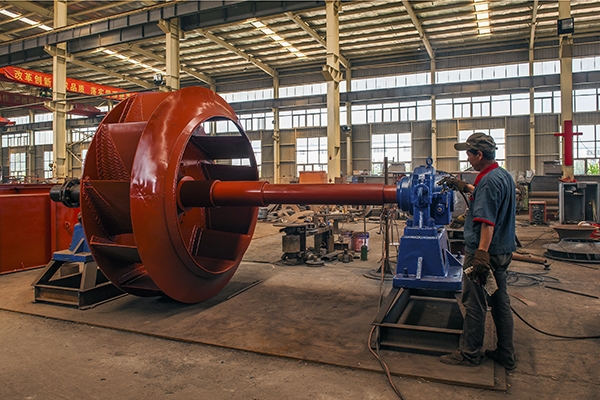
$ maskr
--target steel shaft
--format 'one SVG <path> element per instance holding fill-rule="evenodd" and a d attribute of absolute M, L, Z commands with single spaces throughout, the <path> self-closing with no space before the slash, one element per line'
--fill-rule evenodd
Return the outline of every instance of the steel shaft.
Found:
<path fill-rule="evenodd" d="M 397 203 L 396 194 L 397 190 L 395 185 L 371 184 L 352 185 L 348 184 L 270 184 L 266 182 L 254 181 L 213 181 L 187 180 L 183 179 L 178 186 L 178 199 L 181 206 L 185 208 L 194 207 L 249 206 L 266 206 L 270 204 L 336 204 L 359 205 L 378 205 L 390 203 Z"/>

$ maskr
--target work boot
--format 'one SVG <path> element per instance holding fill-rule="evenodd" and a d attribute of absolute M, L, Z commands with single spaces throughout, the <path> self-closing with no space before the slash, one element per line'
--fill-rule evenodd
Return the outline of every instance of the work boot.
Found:
<path fill-rule="evenodd" d="M 506 370 L 513 370 L 516 368 L 516 364 L 514 361 L 510 361 L 503 357 L 501 357 L 497 349 L 493 350 L 485 350 L 485 356 L 497 362 L 503 366 Z"/>
<path fill-rule="evenodd" d="M 455 350 L 453 353 L 441 356 L 440 361 L 445 364 L 454 365 L 459 365 L 473 367 L 477 367 L 479 364 L 479 362 L 474 362 L 465 358 L 459 350 Z"/>

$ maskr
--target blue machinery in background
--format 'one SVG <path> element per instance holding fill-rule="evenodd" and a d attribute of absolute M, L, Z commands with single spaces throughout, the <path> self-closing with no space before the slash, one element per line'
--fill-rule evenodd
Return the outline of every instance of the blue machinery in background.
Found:
<path fill-rule="evenodd" d="M 437 173 L 432 164 L 432 158 L 428 157 L 425 166 L 420 166 L 415 169 L 412 175 L 404 177 L 398 181 L 397 198 L 399 207 L 404 211 L 411 214 L 412 218 L 407 220 L 403 235 L 400 242 L 396 272 L 393 282 L 393 286 L 399 288 L 415 288 L 452 291 L 461 290 L 462 281 L 462 263 L 450 253 L 448 236 L 445 228 L 451 221 L 451 214 L 454 208 L 454 199 L 453 192 L 447 188 L 436 184 L 443 176 Z"/>
<path fill-rule="evenodd" d="M 425 165 L 417 167 L 411 175 L 403 177 L 397 184 L 397 200 L 399 208 L 411 214 L 411 218 L 407 220 L 398 253 L 398 260 L 392 288 L 373 323 L 377 329 L 377 334 L 372 336 L 370 344 L 372 348 L 386 348 L 439 355 L 451 352 L 456 349 L 462 332 L 463 318 L 458 305 L 458 296 L 462 286 L 462 263 L 450 253 L 448 236 L 445 226 L 451 222 L 451 216 L 454 206 L 454 193 L 445 186 L 436 184 L 444 176 L 436 171 L 429 156 Z"/>

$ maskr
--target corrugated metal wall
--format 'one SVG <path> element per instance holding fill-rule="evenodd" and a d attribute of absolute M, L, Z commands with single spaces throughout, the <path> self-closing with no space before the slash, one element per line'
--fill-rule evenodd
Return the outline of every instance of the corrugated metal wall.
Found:
<path fill-rule="evenodd" d="M 543 173 L 543 162 L 557 160 L 559 159 L 559 139 L 553 135 L 559 131 L 559 126 L 560 124 L 558 115 L 539 115 L 535 117 L 535 134 L 536 138 L 535 142 L 536 150 L 536 171 L 539 173 Z"/>
<path fill-rule="evenodd" d="M 412 123 L 412 148 L 413 168 L 419 165 L 424 165 L 427 158 L 431 153 L 431 121 L 420 121 Z"/>
<path fill-rule="evenodd" d="M 437 148 L 438 158 L 435 167 L 440 170 L 447 171 L 459 171 L 458 156 L 457 152 L 452 145 L 458 141 L 458 121 L 454 120 L 437 121 Z"/>
<path fill-rule="evenodd" d="M 506 169 L 510 171 L 524 171 L 530 169 L 530 159 L 529 150 L 530 152 L 529 138 L 530 134 L 529 129 L 530 125 L 529 116 L 518 116 L 518 117 L 505 118 L 505 131 Z"/>

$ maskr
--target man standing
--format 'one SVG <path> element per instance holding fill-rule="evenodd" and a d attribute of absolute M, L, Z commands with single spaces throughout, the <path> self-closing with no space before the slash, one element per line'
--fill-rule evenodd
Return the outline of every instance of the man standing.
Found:
<path fill-rule="evenodd" d="M 496 350 L 485 350 L 485 355 L 511 370 L 516 366 L 514 353 L 513 334 L 514 325 L 507 288 L 507 270 L 512 258 L 512 252 L 516 250 L 515 230 L 516 208 L 515 184 L 510 174 L 498 165 L 495 159 L 496 143 L 491 136 L 481 133 L 474 133 L 463 143 L 455 143 L 455 149 L 461 151 L 466 150 L 469 163 L 479 173 L 473 185 L 452 177 L 446 177 L 442 181 L 455 190 L 471 193 L 470 204 L 464 227 L 465 251 L 462 300 L 466 313 L 458 350 L 440 358 L 441 362 L 454 365 L 477 366 L 481 360 L 481 352 L 484 340 L 487 305 L 491 307 L 498 339 Z"/>

